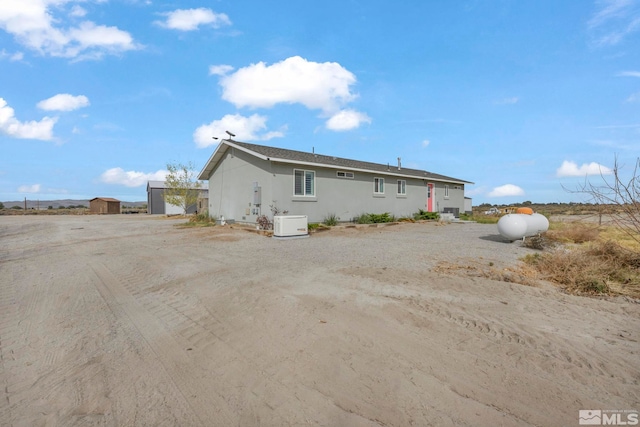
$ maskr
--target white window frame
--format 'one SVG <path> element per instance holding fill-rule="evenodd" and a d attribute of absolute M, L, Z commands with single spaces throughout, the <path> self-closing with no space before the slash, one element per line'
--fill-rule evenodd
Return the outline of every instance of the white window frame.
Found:
<path fill-rule="evenodd" d="M 293 176 L 294 176 L 293 185 L 293 193 L 294 197 L 315 197 L 316 184 L 315 181 L 315 171 L 312 170 L 294 169 Z M 296 188 L 297 172 L 301 172 L 303 181 L 301 186 L 302 190 L 302 194 L 296 194 Z M 311 192 L 307 194 L 307 174 L 312 174 L 311 188 Z"/>
<path fill-rule="evenodd" d="M 397 180 L 397 195 L 401 195 L 403 196 L 407 194 L 406 191 L 406 180 Z"/>
<path fill-rule="evenodd" d="M 342 171 L 338 171 L 337 170 L 336 175 L 338 178 L 349 179 L 354 179 L 354 173 L 352 172 Z"/>
<path fill-rule="evenodd" d="M 383 194 L 385 193 L 384 184 L 384 178 L 378 177 L 374 177 L 374 182 L 373 180 L 374 187 L 374 191 L 373 189 L 374 194 Z"/>
<path fill-rule="evenodd" d="M 445 199 L 449 199 L 449 185 L 444 185 L 444 197 Z"/>

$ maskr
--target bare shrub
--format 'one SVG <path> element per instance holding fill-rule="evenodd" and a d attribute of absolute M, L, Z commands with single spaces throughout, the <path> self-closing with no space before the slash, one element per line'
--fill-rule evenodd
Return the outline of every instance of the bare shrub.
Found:
<path fill-rule="evenodd" d="M 559 228 L 550 230 L 544 233 L 546 238 L 553 241 L 568 243 L 569 242 L 578 244 L 588 242 L 594 241 L 598 238 L 599 232 L 597 226 L 578 223 L 570 223 L 568 224 L 564 224 Z"/>
<path fill-rule="evenodd" d="M 542 250 L 553 247 L 556 244 L 546 236 L 544 233 L 538 235 L 525 238 L 522 243 L 522 246 L 531 249 Z"/>
<path fill-rule="evenodd" d="M 587 246 L 570 249 L 563 248 L 540 254 L 529 255 L 523 259 L 527 264 L 534 266 L 544 279 L 562 285 L 569 293 L 584 294 L 619 294 L 628 295 L 636 298 L 640 297 L 640 254 L 625 248 L 612 241 L 595 242 Z"/>
<path fill-rule="evenodd" d="M 273 229 L 273 223 L 270 219 L 270 218 L 265 215 L 261 215 L 256 218 L 257 223 L 260 227 L 260 229 L 265 230 L 269 230 Z"/>
<path fill-rule="evenodd" d="M 585 194 L 590 197 L 589 201 L 597 205 L 599 214 L 607 214 L 612 217 L 613 222 L 637 242 L 640 243 L 640 157 L 638 157 L 628 181 L 622 175 L 621 167 L 616 157 L 611 174 L 612 178 L 607 177 L 601 172 L 602 184 L 596 185 L 588 181 L 572 192 Z"/>
<path fill-rule="evenodd" d="M 525 261 L 535 266 L 545 279 L 564 286 L 566 290 L 572 293 L 602 294 L 606 294 L 610 291 L 607 281 L 607 275 L 602 271 L 607 269 L 601 263 L 596 263 L 592 257 L 585 256 L 584 250 L 573 250 L 559 249 L 552 252 L 525 257 Z"/>
<path fill-rule="evenodd" d="M 616 266 L 630 268 L 640 269 L 640 253 L 625 248 L 613 241 L 605 241 L 589 249 L 588 253 L 607 260 Z"/>

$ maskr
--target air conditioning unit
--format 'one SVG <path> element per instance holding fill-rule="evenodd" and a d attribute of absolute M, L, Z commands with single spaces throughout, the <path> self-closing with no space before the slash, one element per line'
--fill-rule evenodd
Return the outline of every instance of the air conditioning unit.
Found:
<path fill-rule="evenodd" d="M 283 237 L 304 236 L 308 235 L 308 221 L 306 215 L 289 215 L 285 216 L 274 216 L 274 237 Z"/>

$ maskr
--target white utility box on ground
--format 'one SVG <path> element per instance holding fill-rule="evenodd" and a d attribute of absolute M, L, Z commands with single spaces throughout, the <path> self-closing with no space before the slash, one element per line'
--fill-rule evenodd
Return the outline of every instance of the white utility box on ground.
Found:
<path fill-rule="evenodd" d="M 285 216 L 274 216 L 274 237 L 287 237 L 304 236 L 308 235 L 308 220 L 306 215 L 289 215 Z"/>

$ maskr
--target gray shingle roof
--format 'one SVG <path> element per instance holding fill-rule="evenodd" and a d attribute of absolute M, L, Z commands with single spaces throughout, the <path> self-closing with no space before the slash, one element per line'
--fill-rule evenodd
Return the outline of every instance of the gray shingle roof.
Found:
<path fill-rule="evenodd" d="M 258 154 L 268 158 L 273 161 L 288 161 L 292 163 L 301 163 L 314 164 L 354 170 L 362 170 L 381 173 L 408 176 L 425 179 L 430 179 L 458 183 L 472 183 L 468 181 L 422 170 L 406 168 L 404 167 L 398 168 L 397 165 L 380 164 L 324 155 L 293 150 L 240 142 L 233 140 L 228 140 L 230 144 Z M 226 140 L 220 143 L 226 143 Z"/>

